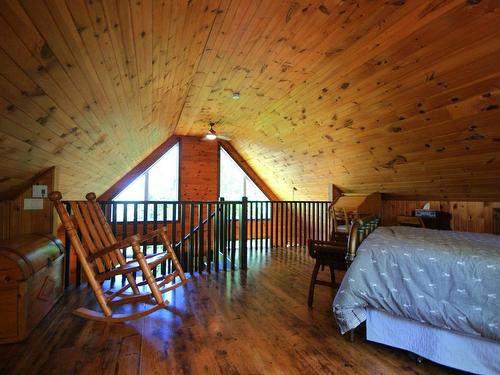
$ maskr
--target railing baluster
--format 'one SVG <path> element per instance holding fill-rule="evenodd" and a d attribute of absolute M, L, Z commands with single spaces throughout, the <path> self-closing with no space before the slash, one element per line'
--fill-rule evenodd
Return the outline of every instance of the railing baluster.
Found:
<path fill-rule="evenodd" d="M 143 235 L 146 235 L 148 232 L 148 221 L 149 219 L 148 214 L 149 208 L 149 204 L 145 203 L 143 203 L 143 222 L 142 226 L 143 230 Z M 149 255 L 147 253 L 148 249 L 148 245 L 147 241 L 142 244 L 142 250 L 145 255 Z M 144 279 L 144 274 L 143 276 L 143 281 Z"/>
<path fill-rule="evenodd" d="M 168 206 L 167 203 L 162 203 L 163 217 L 163 226 L 168 228 L 168 218 L 167 214 L 168 210 Z M 166 261 L 161 263 L 160 270 L 161 275 L 165 275 L 166 273 L 167 268 L 167 264 L 169 261 L 170 260 L 166 260 Z M 166 251 L 165 247 L 164 249 L 163 247 L 163 251 Z M 172 244 L 175 244 L 173 241 Z M 167 231 L 167 235 L 168 237 L 168 233 Z"/>
<path fill-rule="evenodd" d="M 64 249 L 65 253 L 64 274 L 64 285 L 66 289 L 70 284 L 71 268 L 71 243 L 66 231 L 64 231 Z M 70 204 L 66 203 L 65 207 L 67 211 L 70 216 L 72 215 L 71 208 Z"/>
<path fill-rule="evenodd" d="M 185 241 L 183 241 L 183 240 L 185 236 L 185 231 L 186 219 L 185 214 L 186 208 L 186 204 L 182 203 L 180 203 L 181 225 L 180 249 L 180 253 L 182 261 L 182 265 L 183 269 L 187 272 L 189 272 L 187 269 L 187 263 L 188 265 L 185 246 Z"/>
<path fill-rule="evenodd" d="M 324 219 L 324 239 L 327 240 L 329 239 L 328 230 L 328 205 L 327 203 L 323 203 Z"/>
<path fill-rule="evenodd" d="M 245 270 L 247 269 L 247 250 L 248 242 L 247 235 L 248 207 L 248 201 L 247 197 L 242 197 L 242 200 L 240 214 L 239 249 L 239 253 L 240 269 Z"/>
<path fill-rule="evenodd" d="M 250 246 L 253 251 L 253 232 L 254 216 L 254 212 L 253 208 L 254 206 L 254 202 L 249 202 L 249 217 L 250 219 L 249 230 Z"/>
<path fill-rule="evenodd" d="M 294 230 L 294 240 L 293 244 L 296 248 L 298 244 L 297 241 L 298 237 L 298 233 L 297 233 L 299 229 L 298 224 L 297 218 L 298 214 L 297 207 L 297 202 L 293 202 L 293 216 L 295 221 Z"/>
<path fill-rule="evenodd" d="M 279 203 L 280 209 L 279 217 L 280 221 L 279 229 L 280 231 L 280 241 L 279 245 L 280 247 L 284 247 L 284 226 L 285 228 L 284 221 L 284 212 L 283 207 L 284 209 L 284 204 L 282 201 Z"/>
<path fill-rule="evenodd" d="M 319 205 L 316 201 L 315 204 L 315 224 L 316 222 L 315 229 L 315 238 L 319 240 L 319 230 L 320 226 L 319 219 Z"/>
<path fill-rule="evenodd" d="M 128 225 L 128 205 L 126 202 L 124 205 L 123 212 L 122 231 L 122 239 L 124 239 L 127 237 Z M 125 248 L 121 250 L 126 261 L 127 257 L 127 248 Z M 122 285 L 126 284 L 125 283 L 125 278 L 122 277 Z"/>
<path fill-rule="evenodd" d="M 219 272 L 219 263 L 221 240 L 220 236 L 221 234 L 221 205 L 218 201 L 215 206 L 215 213 L 214 242 L 214 266 L 215 272 Z M 223 198 L 221 198 L 222 202 Z"/>
<path fill-rule="evenodd" d="M 208 273 L 211 273 L 212 251 L 212 234 L 211 215 L 212 217 L 211 203 L 207 203 L 207 216 L 208 220 L 207 225 L 207 251 L 206 264 L 206 268 Z"/>
<path fill-rule="evenodd" d="M 270 220 L 270 230 L 269 247 L 271 250 L 274 246 L 274 202 L 272 201 L 269 202 L 270 208 L 270 212 L 269 216 Z"/>
<path fill-rule="evenodd" d="M 300 202 L 298 204 L 298 215 L 299 233 L 298 238 L 299 244 L 297 245 L 302 246 L 303 246 L 303 229 L 302 225 L 303 223 L 302 212 L 302 208 L 303 204 L 304 203 Z"/>
<path fill-rule="evenodd" d="M 323 205 L 320 203 L 318 203 L 318 219 L 319 223 L 318 228 L 319 233 L 318 234 L 318 238 L 319 240 L 323 240 Z"/>
<path fill-rule="evenodd" d="M 288 247 L 289 243 L 289 231 L 290 227 L 289 222 L 289 203 L 288 200 L 285 204 L 286 209 L 285 210 L 285 247 Z"/>
<path fill-rule="evenodd" d="M 203 204 L 199 202 L 198 209 L 198 232 L 199 234 L 198 241 L 199 246 L 198 247 L 198 271 L 200 274 L 203 270 L 204 266 L 204 234 L 203 213 Z"/>
<path fill-rule="evenodd" d="M 157 222 L 158 216 L 158 205 L 159 204 L 155 203 L 153 205 L 153 216 L 154 214 L 153 221 L 153 230 L 156 230 L 158 227 L 158 220 Z M 158 243 L 157 238 L 156 236 L 153 240 L 153 254 L 157 254 L 157 247 Z M 153 273 L 156 278 L 157 272 L 157 268 L 156 266 L 153 270 Z"/>
<path fill-rule="evenodd" d="M 275 205 L 276 210 L 275 213 L 275 247 L 279 247 L 280 229 L 280 213 L 281 211 L 279 202 L 276 202 Z"/>
<path fill-rule="evenodd" d="M 269 215 L 268 211 L 269 209 L 269 202 L 264 202 L 265 211 L 263 220 L 265 220 L 265 242 L 264 240 L 265 245 L 265 249 L 268 250 L 269 248 L 269 219 L 268 221 Z"/>
<path fill-rule="evenodd" d="M 190 236 L 189 240 L 188 259 L 188 272 L 193 273 L 194 271 L 193 267 L 194 247 L 195 242 L 193 236 Z M 189 206 L 189 233 L 192 233 L 194 226 L 194 203 L 190 203 Z"/>
<path fill-rule="evenodd" d="M 314 202 L 311 202 L 311 230 L 310 237 L 311 239 L 315 239 L 315 207 Z"/>
<path fill-rule="evenodd" d="M 177 239 L 177 219 L 178 207 L 176 203 L 172 203 L 172 214 L 171 219 L 172 223 L 171 228 L 172 228 L 171 235 L 171 242 L 173 246 L 175 252 L 178 259 L 181 259 L 180 254 L 179 248 L 176 246 L 177 242 L 176 237 Z M 172 271 L 172 263 L 169 259 L 168 262 L 168 272 L 171 273 Z M 167 215 L 167 219 L 168 221 L 168 217 Z"/>
<path fill-rule="evenodd" d="M 232 218 L 231 243 L 231 270 L 235 270 L 236 254 L 236 239 L 237 235 L 236 230 L 237 232 L 237 214 L 236 210 L 237 206 L 236 202 L 231 204 L 232 209 L 232 213 L 231 218 Z"/>
<path fill-rule="evenodd" d="M 223 217 L 222 222 L 223 220 L 222 231 L 222 247 L 223 267 L 223 271 L 227 271 L 227 251 L 228 229 L 228 216 L 229 212 L 227 203 L 223 203 Z"/>
<path fill-rule="evenodd" d="M 260 221 L 259 226 L 260 224 L 259 237 L 259 248 L 262 252 L 263 248 L 263 202 L 259 202 L 258 204 L 259 210 L 259 215 L 256 217 L 258 217 Z"/>

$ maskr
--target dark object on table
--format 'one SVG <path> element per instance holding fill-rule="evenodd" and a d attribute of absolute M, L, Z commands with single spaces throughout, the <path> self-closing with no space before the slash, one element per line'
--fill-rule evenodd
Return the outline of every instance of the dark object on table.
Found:
<path fill-rule="evenodd" d="M 417 209 L 415 211 L 415 217 L 421 218 L 426 228 L 432 229 L 447 230 L 451 230 L 450 221 L 451 223 L 451 214 L 447 212 L 433 210 Z"/>
<path fill-rule="evenodd" d="M 403 226 L 416 227 L 425 228 L 425 225 L 422 219 L 423 218 L 412 216 L 397 216 L 397 222 L 399 226 Z"/>
<path fill-rule="evenodd" d="M 10 240 L 0 242 L 0 343 L 10 343 L 24 340 L 56 303 L 63 293 L 63 268 L 64 262 L 63 249 L 60 241 L 49 235 L 25 234 Z"/>

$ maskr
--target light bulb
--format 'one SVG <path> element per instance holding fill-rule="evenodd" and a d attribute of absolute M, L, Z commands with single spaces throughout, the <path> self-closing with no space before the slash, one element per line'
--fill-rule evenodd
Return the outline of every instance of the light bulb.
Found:
<path fill-rule="evenodd" d="M 209 140 L 215 140 L 217 138 L 215 134 L 209 133 L 207 133 L 206 138 Z"/>

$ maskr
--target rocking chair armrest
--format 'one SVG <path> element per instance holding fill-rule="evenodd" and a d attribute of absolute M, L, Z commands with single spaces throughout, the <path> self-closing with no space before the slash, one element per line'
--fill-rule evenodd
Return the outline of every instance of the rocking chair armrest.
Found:
<path fill-rule="evenodd" d="M 133 235 L 121 240 L 114 244 L 105 247 L 99 250 L 92 254 L 88 258 L 90 262 L 105 255 L 113 251 L 127 247 L 131 246 L 134 243 L 141 243 L 149 240 L 159 235 L 163 232 L 166 232 L 167 228 L 166 227 L 162 227 L 143 235 L 137 234 Z"/>

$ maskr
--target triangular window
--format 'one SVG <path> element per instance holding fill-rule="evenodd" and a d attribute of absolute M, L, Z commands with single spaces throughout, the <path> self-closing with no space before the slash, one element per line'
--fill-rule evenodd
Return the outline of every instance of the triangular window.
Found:
<path fill-rule="evenodd" d="M 172 147 L 142 174 L 135 179 L 116 196 L 112 201 L 124 201 L 128 202 L 143 201 L 177 201 L 179 196 L 179 145 L 177 144 Z M 144 220 L 145 205 L 131 203 L 126 205 L 120 204 L 117 205 L 117 221 L 123 221 L 125 206 L 127 211 L 127 221 L 131 221 L 135 220 L 139 221 Z M 157 213 L 157 220 L 164 220 L 161 205 Z M 148 210 L 148 220 L 154 220 L 154 216 L 153 209 Z M 170 219 L 172 213 L 170 204 L 166 219 Z M 152 204 L 147 206 L 153 206 Z"/>
<path fill-rule="evenodd" d="M 269 201 L 265 194 L 257 186 L 243 170 L 225 150 L 221 146 L 220 151 L 220 197 L 222 197 L 226 200 L 241 200 L 242 197 L 246 196 L 251 201 Z"/>

